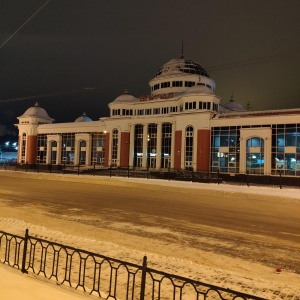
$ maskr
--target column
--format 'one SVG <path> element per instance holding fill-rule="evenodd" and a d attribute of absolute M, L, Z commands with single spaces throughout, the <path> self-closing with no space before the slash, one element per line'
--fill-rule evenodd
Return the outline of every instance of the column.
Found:
<path fill-rule="evenodd" d="M 52 148 L 51 141 L 47 140 L 47 145 L 46 160 L 46 164 L 50 164 L 51 162 L 51 154 Z M 48 139 L 48 136 L 47 137 Z"/>
<path fill-rule="evenodd" d="M 75 144 L 74 159 L 74 165 L 78 165 L 79 163 L 79 158 L 80 148 L 79 150 L 80 145 L 80 141 L 78 141 L 75 137 Z"/>
<path fill-rule="evenodd" d="M 92 140 L 92 136 L 89 134 L 86 140 L 86 166 L 92 165 L 91 164 L 91 156 Z"/>

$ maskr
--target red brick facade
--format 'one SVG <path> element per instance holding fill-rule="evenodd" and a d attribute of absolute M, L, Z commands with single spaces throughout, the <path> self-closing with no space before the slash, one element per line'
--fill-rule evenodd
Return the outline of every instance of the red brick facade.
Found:
<path fill-rule="evenodd" d="M 210 130 L 198 130 L 197 141 L 198 146 L 197 153 L 197 171 L 200 172 L 209 172 L 210 160 Z"/>

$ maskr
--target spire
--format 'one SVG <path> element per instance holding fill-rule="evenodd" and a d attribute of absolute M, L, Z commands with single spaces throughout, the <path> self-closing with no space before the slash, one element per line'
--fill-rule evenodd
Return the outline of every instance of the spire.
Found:
<path fill-rule="evenodd" d="M 129 94 L 128 90 L 126 88 L 123 93 L 124 94 Z"/>
<path fill-rule="evenodd" d="M 250 102 L 249 100 L 247 103 L 246 109 L 247 107 L 247 110 L 250 110 L 251 109 Z"/>
<path fill-rule="evenodd" d="M 182 42 L 181 53 L 180 58 L 184 58 L 183 44 L 183 40 Z"/>
<path fill-rule="evenodd" d="M 39 103 L 37 101 L 34 106 L 35 107 L 39 107 Z"/>

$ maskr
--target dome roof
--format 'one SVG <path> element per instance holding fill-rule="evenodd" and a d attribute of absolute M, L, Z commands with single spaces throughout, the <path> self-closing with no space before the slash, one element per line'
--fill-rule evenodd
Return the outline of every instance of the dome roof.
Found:
<path fill-rule="evenodd" d="M 126 88 L 122 95 L 118 96 L 113 102 L 113 103 L 117 103 L 126 102 L 124 103 L 131 102 L 136 102 L 138 99 L 131 95 L 129 93 L 127 89 Z"/>
<path fill-rule="evenodd" d="M 246 109 L 239 103 L 234 100 L 232 96 L 231 98 L 228 102 L 223 105 L 222 104 L 223 112 L 234 112 L 241 111 L 239 112 L 246 111 L 248 110 Z"/>
<path fill-rule="evenodd" d="M 159 77 L 172 74 L 184 73 L 191 74 L 195 74 L 205 76 L 209 78 L 209 76 L 206 70 L 199 64 L 188 59 L 185 59 L 182 54 L 181 57 L 177 59 L 173 59 L 163 65 L 157 72 L 155 76 L 156 78 Z"/>
<path fill-rule="evenodd" d="M 211 88 L 207 87 L 205 84 L 197 83 L 197 84 L 189 88 L 184 94 L 185 95 L 199 94 L 210 95 L 215 95 Z"/>
<path fill-rule="evenodd" d="M 37 101 L 34 106 L 27 109 L 23 115 L 20 117 L 35 117 L 47 119 L 51 119 L 45 109 L 41 108 L 38 103 Z"/>
<path fill-rule="evenodd" d="M 92 122 L 92 118 L 91 120 L 90 118 L 86 116 L 85 111 L 82 116 L 78 117 L 75 121 L 76 122 Z"/>

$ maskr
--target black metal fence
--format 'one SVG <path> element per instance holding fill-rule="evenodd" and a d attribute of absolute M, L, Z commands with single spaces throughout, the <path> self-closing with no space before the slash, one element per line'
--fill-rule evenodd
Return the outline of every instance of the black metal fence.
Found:
<path fill-rule="evenodd" d="M 108 257 L 94 253 L 38 238 L 29 235 L 27 229 L 24 237 L 0 231 L 0 259 L 2 263 L 13 267 L 19 269 L 24 273 L 30 272 L 56 281 L 60 285 L 64 284 L 87 293 L 97 296 L 102 299 L 123 299 L 130 300 L 137 299 L 141 300 L 148 299 L 156 299 L 160 300 L 167 299 L 177 299 L 181 300 L 186 299 L 253 299 L 258 300 L 262 298 L 235 291 L 155 270 L 147 267 L 147 257 L 144 257 L 142 265 L 135 264 Z"/>
<path fill-rule="evenodd" d="M 109 167 L 105 167 L 94 164 L 90 166 L 78 165 L 69 165 L 65 164 L 61 165 L 41 164 L 18 164 L 1 165 L 0 168 L 7 170 L 21 170 L 27 172 L 38 172 L 69 174 L 85 175 L 102 176 L 108 176 L 112 177 L 116 176 L 123 177 L 127 177 L 170 180 L 186 181 L 208 183 L 223 184 L 221 183 L 240 185 L 259 185 L 277 187 L 281 189 L 285 186 L 288 187 L 300 187 L 300 177 L 294 176 L 282 176 L 281 172 L 275 175 L 238 174 L 234 173 L 231 174 L 218 172 L 213 173 L 205 172 L 197 172 L 183 169 L 179 170 L 171 169 L 172 168 L 157 170 L 146 168 L 145 169 L 129 167 L 125 168 Z"/>

